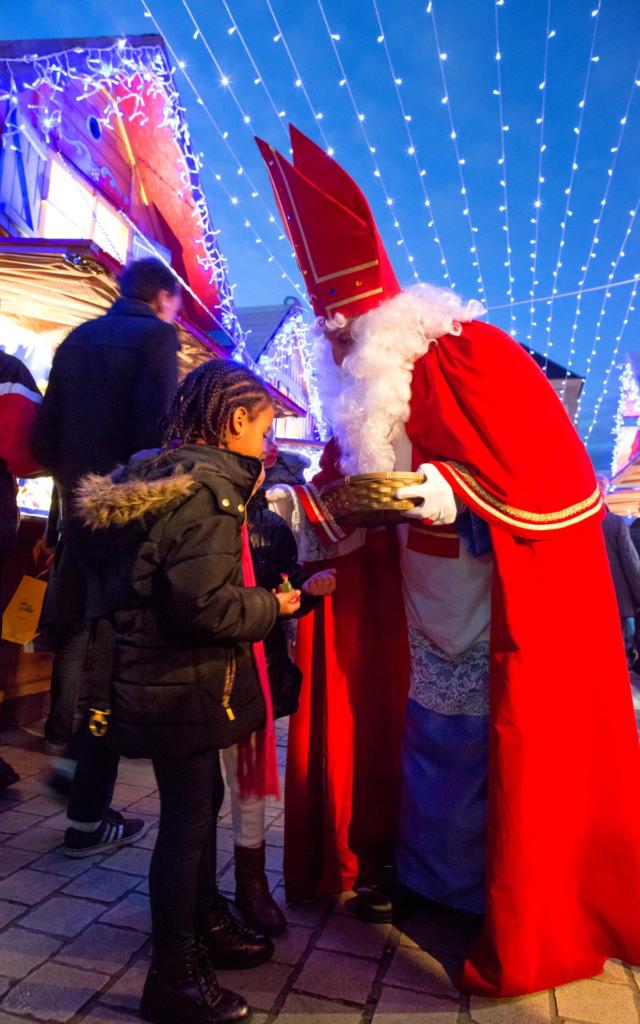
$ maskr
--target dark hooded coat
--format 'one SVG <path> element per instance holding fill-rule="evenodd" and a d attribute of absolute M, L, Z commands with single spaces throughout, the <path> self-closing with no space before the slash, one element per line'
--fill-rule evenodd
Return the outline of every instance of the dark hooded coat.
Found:
<path fill-rule="evenodd" d="M 115 634 L 115 652 L 110 699 L 109 743 L 128 756 L 181 756 L 212 747 L 225 747 L 263 726 L 265 711 L 250 644 L 265 638 L 275 624 L 279 609 L 275 596 L 265 589 L 244 586 L 241 563 L 241 532 L 247 505 L 260 471 L 260 461 L 204 445 L 189 445 L 139 454 L 109 477 L 93 475 L 83 478 L 77 493 L 77 510 L 85 528 L 78 532 L 79 555 L 84 559 L 90 584 L 85 619 L 109 618 Z"/>

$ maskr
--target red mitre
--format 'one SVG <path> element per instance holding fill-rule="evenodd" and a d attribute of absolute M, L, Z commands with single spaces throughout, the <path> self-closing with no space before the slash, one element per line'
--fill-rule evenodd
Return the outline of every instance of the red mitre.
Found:
<path fill-rule="evenodd" d="M 349 318 L 364 313 L 401 291 L 366 199 L 354 181 L 335 160 L 294 127 L 290 126 L 293 155 L 293 165 L 263 140 L 255 139 L 265 161 L 282 220 L 295 252 L 315 314 L 329 319 L 339 312 Z"/>

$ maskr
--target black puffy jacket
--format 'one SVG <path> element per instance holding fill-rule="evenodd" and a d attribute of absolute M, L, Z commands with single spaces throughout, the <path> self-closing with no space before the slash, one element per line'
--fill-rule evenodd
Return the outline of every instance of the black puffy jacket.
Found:
<path fill-rule="evenodd" d="M 86 525 L 84 554 L 91 578 L 92 605 L 84 612 L 88 619 L 109 613 L 117 637 L 111 696 L 112 717 L 108 737 L 118 751 L 131 756 L 180 756 L 208 748 L 227 746 L 264 725 L 264 705 L 254 665 L 251 643 L 265 638 L 277 621 L 278 601 L 267 589 L 244 587 L 241 564 L 241 528 L 246 516 L 246 505 L 260 471 L 260 461 L 204 445 L 188 445 L 135 455 L 124 468 L 107 477 L 89 476 L 82 480 L 77 496 L 78 512 Z"/>

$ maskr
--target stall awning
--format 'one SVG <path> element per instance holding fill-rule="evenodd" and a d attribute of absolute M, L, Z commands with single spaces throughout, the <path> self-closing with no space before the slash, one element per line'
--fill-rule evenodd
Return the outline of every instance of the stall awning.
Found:
<path fill-rule="evenodd" d="M 627 463 L 612 479 L 606 499 L 606 504 L 612 511 L 624 516 L 640 516 L 640 453 Z"/>
<path fill-rule="evenodd" d="M 122 268 L 118 262 L 89 240 L 57 240 L 9 237 L 0 239 L 0 317 L 8 318 L 19 330 L 48 339 L 46 343 L 54 348 L 71 329 L 88 320 L 103 315 L 118 296 L 117 277 Z M 180 367 L 182 375 L 210 358 L 228 358 L 228 351 L 180 316 L 176 322 L 181 342 Z M 307 414 L 291 400 L 268 384 L 278 416 L 305 416 Z"/>

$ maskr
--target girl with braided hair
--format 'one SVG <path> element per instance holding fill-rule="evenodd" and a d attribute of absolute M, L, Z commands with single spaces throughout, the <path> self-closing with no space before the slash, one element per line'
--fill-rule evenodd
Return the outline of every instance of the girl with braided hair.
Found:
<path fill-rule="evenodd" d="M 216 823 L 223 792 L 218 750 L 236 744 L 240 795 L 262 797 L 277 793 L 277 770 L 271 701 L 262 642 L 280 616 L 289 616 L 299 608 L 300 591 L 278 594 L 256 586 L 246 525 L 246 506 L 263 479 L 264 442 L 273 420 L 273 405 L 264 384 L 245 367 L 230 361 L 210 361 L 191 372 L 180 385 L 168 414 L 165 447 L 139 453 L 110 477 L 90 476 L 82 479 L 77 496 L 79 514 L 91 531 L 96 591 L 102 587 L 102 608 L 107 604 L 116 637 L 107 741 L 122 755 L 152 758 L 160 795 L 160 825 L 149 876 L 154 952 L 140 1007 L 143 1018 L 156 1024 L 216 1024 L 247 1019 L 249 1010 L 244 999 L 219 987 L 213 967 L 237 969 L 257 965 L 272 957 L 273 943 L 238 922 L 215 887 Z"/>

